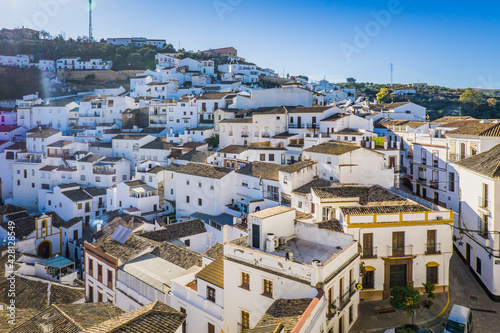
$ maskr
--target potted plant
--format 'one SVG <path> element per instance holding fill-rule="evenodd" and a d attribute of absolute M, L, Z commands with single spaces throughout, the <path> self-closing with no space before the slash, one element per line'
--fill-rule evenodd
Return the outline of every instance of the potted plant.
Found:
<path fill-rule="evenodd" d="M 433 302 L 430 300 L 435 298 L 436 297 L 434 292 L 435 288 L 435 284 L 429 281 L 427 282 L 422 284 L 424 288 L 424 293 L 427 294 L 427 299 L 423 302 L 425 307 L 428 308 L 432 307 Z"/>

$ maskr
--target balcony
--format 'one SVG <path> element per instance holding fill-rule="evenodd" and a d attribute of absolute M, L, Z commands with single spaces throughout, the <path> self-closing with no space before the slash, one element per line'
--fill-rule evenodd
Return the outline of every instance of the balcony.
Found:
<path fill-rule="evenodd" d="M 93 174 L 104 175 L 112 175 L 116 174 L 116 170 L 114 169 L 94 169 L 93 172 Z"/>
<path fill-rule="evenodd" d="M 241 137 L 244 138 L 245 138 L 249 137 L 249 133 L 247 132 L 243 132 L 242 134 L 241 132 Z"/>
<path fill-rule="evenodd" d="M 402 257 L 409 256 L 413 255 L 413 245 L 406 245 L 408 246 L 395 247 L 387 246 L 387 252 L 389 257 Z"/>
<path fill-rule="evenodd" d="M 425 244 L 426 248 L 425 254 L 428 255 L 432 255 L 441 254 L 441 243 L 427 243 Z"/>
<path fill-rule="evenodd" d="M 486 210 L 489 210 L 490 205 L 491 207 L 491 202 L 487 198 L 480 196 L 478 198 L 478 207 L 482 208 Z"/>
<path fill-rule="evenodd" d="M 427 162 L 426 158 L 422 158 L 421 163 L 421 164 L 426 165 L 427 163 L 425 162 Z"/>
<path fill-rule="evenodd" d="M 470 157 L 470 155 L 466 154 L 456 154 L 452 153 L 448 155 L 448 160 L 452 162 L 459 161 Z"/>
<path fill-rule="evenodd" d="M 268 133 L 262 133 L 262 138 L 270 138 L 270 134 Z"/>
<path fill-rule="evenodd" d="M 373 259 L 377 258 L 377 247 L 363 247 L 363 250 L 361 255 L 362 257 L 362 259 Z"/>
<path fill-rule="evenodd" d="M 348 289 L 342 296 L 337 298 L 336 303 L 338 306 L 337 311 L 341 311 L 348 305 L 351 300 L 352 296 L 355 294 L 356 290 L 355 286 L 357 281 L 353 281 L 355 282 L 352 282 Z"/>
<path fill-rule="evenodd" d="M 434 160 L 433 163 L 433 167 L 436 167 L 436 169 L 439 165 L 438 160 Z"/>
<path fill-rule="evenodd" d="M 430 187 L 434 189 L 439 189 L 439 185 L 438 181 L 430 181 Z"/>

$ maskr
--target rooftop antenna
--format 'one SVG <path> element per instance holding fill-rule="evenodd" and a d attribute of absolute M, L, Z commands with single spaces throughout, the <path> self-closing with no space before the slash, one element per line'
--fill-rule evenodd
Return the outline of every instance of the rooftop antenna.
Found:
<path fill-rule="evenodd" d="M 393 63 L 390 63 L 389 68 L 390 68 L 391 76 L 391 87 L 393 84 L 393 73 L 394 67 Z"/>
<path fill-rule="evenodd" d="M 89 42 L 91 42 L 93 41 L 93 37 L 92 35 L 93 31 L 92 24 L 92 0 L 89 0 Z"/>

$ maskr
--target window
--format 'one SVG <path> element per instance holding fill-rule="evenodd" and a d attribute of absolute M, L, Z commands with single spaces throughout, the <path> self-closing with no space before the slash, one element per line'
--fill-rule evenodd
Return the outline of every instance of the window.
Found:
<path fill-rule="evenodd" d="M 455 190 L 455 174 L 451 172 L 449 172 L 449 190 L 450 192 L 454 192 Z"/>
<path fill-rule="evenodd" d="M 349 308 L 349 323 L 350 325 L 353 321 L 354 313 L 354 309 L 352 304 Z"/>
<path fill-rule="evenodd" d="M 265 161 L 265 154 L 260 154 L 260 161 Z"/>
<path fill-rule="evenodd" d="M 209 323 L 208 324 L 208 333 L 215 333 L 215 326 L 213 324 Z"/>
<path fill-rule="evenodd" d="M 250 328 L 249 319 L 249 313 L 245 311 L 241 311 L 241 324 L 243 329 L 248 329 Z"/>
<path fill-rule="evenodd" d="M 402 232 L 394 232 L 392 233 L 393 237 L 392 244 L 393 245 L 392 252 L 392 256 L 404 256 L 405 254 L 405 244 L 404 239 L 405 233 L 404 231 Z"/>
<path fill-rule="evenodd" d="M 374 271 L 366 271 L 363 276 L 363 289 L 373 289 L 374 287 Z"/>
<path fill-rule="evenodd" d="M 100 292 L 98 292 L 98 302 L 103 302 L 103 294 Z"/>
<path fill-rule="evenodd" d="M 201 188 L 202 187 L 202 183 L 200 182 L 198 182 L 198 187 Z"/>
<path fill-rule="evenodd" d="M 202 206 L 202 199 L 200 198 L 198 198 L 198 206 Z"/>
<path fill-rule="evenodd" d="M 427 237 L 426 254 L 437 254 L 436 239 L 436 230 L 427 230 Z"/>
<path fill-rule="evenodd" d="M 83 204 L 82 203 L 78 203 L 78 208 L 79 210 L 83 208 Z"/>
<path fill-rule="evenodd" d="M 90 285 L 88 290 L 89 290 L 88 296 L 89 302 L 93 303 L 91 302 L 93 302 L 93 296 L 94 292 L 93 291 L 93 287 L 91 286 Z"/>
<path fill-rule="evenodd" d="M 365 258 L 372 258 L 376 257 L 373 245 L 373 233 L 364 233 L 363 236 L 363 242 L 362 247 L 363 245 L 362 252 L 362 257 Z"/>
<path fill-rule="evenodd" d="M 20 186 L 20 180 L 17 180 L 17 185 Z"/>
<path fill-rule="evenodd" d="M 481 260 L 480 258 L 476 258 L 476 272 L 481 275 Z"/>
<path fill-rule="evenodd" d="M 89 257 L 88 264 L 88 274 L 91 276 L 93 276 L 93 259 L 90 259 Z"/>
<path fill-rule="evenodd" d="M 190 185 L 190 184 L 189 180 L 186 180 L 186 185 Z"/>
<path fill-rule="evenodd" d="M 51 206 L 51 200 L 48 200 L 48 206 Z"/>
<path fill-rule="evenodd" d="M 206 296 L 207 300 L 211 301 L 215 303 L 216 299 L 215 300 L 216 295 L 215 293 L 215 289 L 209 286 L 207 286 L 206 292 Z"/>
<path fill-rule="evenodd" d="M 487 239 L 489 238 L 489 215 L 485 214 L 481 214 L 482 216 L 480 219 L 479 224 L 480 236 Z"/>
<path fill-rule="evenodd" d="M 32 188 L 35 188 L 35 183 L 32 183 Z"/>
<path fill-rule="evenodd" d="M 184 241 L 185 245 L 189 247 L 190 245 L 190 239 L 187 239 Z"/>
<path fill-rule="evenodd" d="M 101 282 L 102 282 L 102 265 L 100 264 L 98 264 L 98 281 Z"/>
<path fill-rule="evenodd" d="M 81 175 L 81 181 L 85 181 L 85 175 Z"/>
<path fill-rule="evenodd" d="M 275 158 L 274 154 L 269 154 L 269 157 L 268 158 L 270 162 L 272 162 L 276 159 Z"/>
<path fill-rule="evenodd" d="M 186 203 L 190 203 L 190 197 L 188 196 L 186 196 Z"/>
<path fill-rule="evenodd" d="M 182 329 L 181 333 L 186 333 L 187 331 L 187 325 L 186 321 L 187 323 L 186 319 L 182 324 Z M 180 308 L 180 312 L 184 314 L 188 313 L 187 312 L 185 308 L 181 307 Z"/>
<path fill-rule="evenodd" d="M 73 231 L 73 240 L 77 240 L 79 238 L 78 235 L 78 229 L 77 229 Z"/>
<path fill-rule="evenodd" d="M 273 296 L 273 282 L 269 280 L 265 279 L 263 279 L 263 291 L 262 295 L 268 297 L 272 298 Z"/>
<path fill-rule="evenodd" d="M 438 266 L 434 266 L 436 267 L 427 267 L 427 280 L 425 281 L 430 282 L 436 284 L 438 284 Z"/>
<path fill-rule="evenodd" d="M 248 273 L 242 272 L 241 275 L 241 283 L 240 287 L 247 290 L 250 290 L 250 275 Z"/>
<path fill-rule="evenodd" d="M 172 189 L 170 189 L 170 194 L 173 195 L 174 194 L 174 190 Z"/>

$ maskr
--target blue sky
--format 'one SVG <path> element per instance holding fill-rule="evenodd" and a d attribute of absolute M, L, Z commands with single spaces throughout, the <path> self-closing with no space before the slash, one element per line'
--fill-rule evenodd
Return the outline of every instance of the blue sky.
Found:
<path fill-rule="evenodd" d="M 500 34 L 499 3 L 494 1 L 475 3 L 462 1 L 392 0 L 376 1 L 360 0 L 356 1 L 238 0 L 188 0 L 180 1 L 158 0 L 94 0 L 94 34 L 95 38 L 139 36 L 163 38 L 174 45 L 193 50 L 230 46 L 237 48 L 240 55 L 262 67 L 270 67 L 281 73 L 304 74 L 313 79 L 326 78 L 331 81 L 342 82 L 348 77 L 354 77 L 359 81 L 390 83 L 389 63 L 394 63 L 394 82 L 402 83 L 419 82 L 455 87 L 500 88 L 500 44 L 497 39 Z M 88 0 L 0 0 L 0 26 L 9 28 L 25 26 L 57 34 L 63 31 L 67 36 L 76 37 L 88 34 Z"/>

